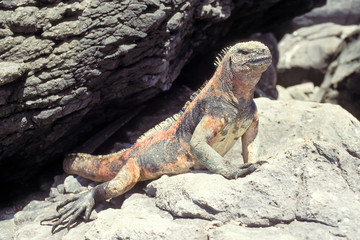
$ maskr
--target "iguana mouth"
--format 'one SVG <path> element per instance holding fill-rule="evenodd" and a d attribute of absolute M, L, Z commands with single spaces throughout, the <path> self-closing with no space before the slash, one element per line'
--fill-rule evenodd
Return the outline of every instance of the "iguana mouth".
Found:
<path fill-rule="evenodd" d="M 249 61 L 248 63 L 258 63 L 267 62 L 271 61 L 271 57 L 269 56 L 259 56 L 261 57 L 256 57 Z"/>

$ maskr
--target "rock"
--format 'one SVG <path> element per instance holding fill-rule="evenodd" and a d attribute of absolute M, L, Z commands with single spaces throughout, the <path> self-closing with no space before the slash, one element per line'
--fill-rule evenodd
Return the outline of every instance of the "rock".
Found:
<path fill-rule="evenodd" d="M 80 182 L 74 177 L 71 175 L 67 177 L 64 182 L 64 187 L 65 193 L 78 193 L 83 191 L 87 189 L 86 187 L 82 186 Z"/>
<path fill-rule="evenodd" d="M 294 218 L 294 210 L 296 203 L 296 194 L 297 180 L 283 169 L 278 170 L 272 169 L 274 177 L 288 179 L 283 187 L 289 190 L 285 193 L 279 194 L 283 190 L 274 184 L 275 179 L 268 177 L 261 181 L 256 177 L 257 173 L 249 175 L 247 178 L 230 181 L 219 175 L 213 175 L 206 173 L 188 174 L 178 175 L 170 177 L 164 176 L 148 185 L 151 191 L 155 193 L 156 204 L 159 208 L 167 211 L 176 217 L 187 218 L 198 218 L 208 220 L 218 220 L 222 222 L 226 222 L 230 220 L 236 220 L 249 227 L 263 227 L 272 225 L 277 222 L 287 222 Z M 259 204 L 258 207 L 255 202 Z"/>
<path fill-rule="evenodd" d="M 0 235 L 0 239 L 12 239 L 12 238 L 14 234 L 14 229 L 12 220 L 1 220 L 0 223 L 0 228 L 1 230 Z"/>
<path fill-rule="evenodd" d="M 327 0 L 327 4 L 321 7 L 316 8 L 305 14 L 301 16 L 295 17 L 292 21 L 295 28 L 307 26 L 328 22 L 332 22 L 338 24 L 345 25 L 360 24 L 360 18 L 359 14 L 360 8 L 360 2 L 352 0 Z"/>
<path fill-rule="evenodd" d="M 298 101 L 275 101 L 260 97 L 256 102 L 259 112 L 261 125 L 259 134 L 262 140 L 262 160 L 269 161 L 247 177 L 234 180 L 228 180 L 219 175 L 201 171 L 172 176 L 164 176 L 147 184 L 145 188 L 146 194 L 138 190 L 126 194 L 126 199 L 121 198 L 102 203 L 96 209 L 96 219 L 87 223 L 81 221 L 68 231 L 60 228 L 53 236 L 50 232 L 51 226 L 39 226 L 40 219 L 55 212 L 56 202 L 33 201 L 22 210 L 16 213 L 10 224 L 0 224 L 0 228 L 13 225 L 14 239 L 172 239 L 268 239 L 357 239 L 360 225 L 360 147 L 360 122 L 338 105 Z M 235 165 L 241 163 L 240 143 L 225 157 Z M 66 181 L 81 182 L 79 178 L 68 177 Z M 65 177 L 58 176 L 55 181 L 60 184 Z M 64 199 L 67 195 L 56 193 L 59 199 Z"/>
<path fill-rule="evenodd" d="M 335 56 L 341 52 L 341 50 L 348 40 L 359 31 L 359 27 L 355 25 L 349 26 L 343 26 L 331 23 L 322 24 L 301 28 L 291 34 L 286 34 L 279 43 L 279 49 L 280 57 L 278 65 L 278 83 L 281 85 L 286 87 L 308 81 L 314 82 L 315 85 L 320 85 L 330 64 Z"/>
<path fill-rule="evenodd" d="M 329 66 L 325 75 L 324 79 L 319 88 L 315 93 L 312 99 L 313 101 L 322 102 L 329 102 L 338 103 L 353 114 L 359 119 L 360 117 L 360 100 L 359 96 L 360 88 L 360 84 L 358 80 L 360 75 L 360 36 L 359 38 L 360 30 L 360 26 L 345 39 L 343 44 L 337 50 L 339 53 Z"/>
<path fill-rule="evenodd" d="M 49 202 L 38 201 L 34 200 L 29 203 L 26 207 L 22 209 L 22 211 L 17 212 L 14 217 L 14 222 L 15 226 L 19 227 L 25 224 L 30 222 L 31 223 L 35 221 L 36 219 L 40 219 L 44 218 L 47 214 L 51 213 L 54 214 L 54 212 L 49 211 L 49 206 L 53 205 Z M 40 213 L 36 214 L 36 212 L 40 211 L 41 208 L 42 210 Z"/>
<path fill-rule="evenodd" d="M 335 228 L 328 226 L 310 222 L 300 222 L 295 220 L 288 225 L 284 224 L 280 224 L 274 227 L 260 228 L 249 228 L 239 225 L 239 223 L 233 222 L 214 229 L 210 234 L 211 238 L 209 239 L 222 239 L 226 240 L 237 239 L 281 239 L 285 240 L 296 239 L 315 239 L 319 238 L 332 239 L 338 239 L 337 236 L 341 236 L 340 232 Z"/>
<path fill-rule="evenodd" d="M 280 85 L 276 85 L 276 88 L 278 92 L 278 96 L 277 100 L 284 101 L 294 100 L 293 98 L 287 90 L 287 89 L 283 87 Z"/>
<path fill-rule="evenodd" d="M 6 70 L 7 77 L 1 80 L 0 91 L 0 115 L 2 127 L 0 133 L 0 183 L 17 183 L 16 187 L 9 185 L 9 190 L 18 188 L 23 182 L 35 182 L 31 178 L 39 173 L 40 169 L 46 166 L 53 166 L 56 161 L 61 161 L 65 152 L 69 152 L 99 129 L 143 102 L 161 92 L 169 89 L 183 67 L 196 52 L 208 49 L 229 32 L 247 34 L 256 32 L 277 19 L 286 20 L 303 13 L 324 2 L 323 0 L 311 1 L 294 1 L 290 5 L 294 7 L 294 11 L 288 11 L 289 5 L 287 1 L 283 0 L 275 2 L 271 0 L 255 1 L 182 1 L 113 1 L 93 0 L 87 1 L 23 0 L 15 1 L 0 1 L 0 62 L 11 62 L 12 70 Z M 260 22 L 258 15 L 269 17 Z M 13 63 L 21 64 L 22 68 L 14 65 Z"/>
<path fill-rule="evenodd" d="M 360 90 L 360 86 L 357 80 L 359 75 L 360 69 L 359 59 L 360 43 L 359 35 L 360 31 L 360 27 L 356 25 L 347 26 L 343 26 L 331 23 L 321 24 L 302 28 L 291 34 L 285 36 L 279 43 L 280 59 L 278 66 L 279 74 L 278 73 L 279 84 L 286 86 L 297 85 L 288 89 L 293 98 L 301 100 L 308 100 L 318 102 L 326 102 L 336 104 L 340 104 L 358 118 L 360 118 L 360 98 L 357 96 Z M 298 83 L 311 82 L 317 87 L 303 94 L 299 87 L 304 85 L 298 85 Z"/>
<path fill-rule="evenodd" d="M 285 152 L 288 147 L 297 144 L 305 139 L 317 141 L 329 142 L 335 145 L 342 146 L 347 143 L 354 147 L 359 142 L 360 130 L 359 121 L 341 107 L 337 105 L 329 104 L 321 104 L 312 102 L 292 101 L 271 101 L 264 98 L 256 99 L 257 107 L 259 112 L 260 122 L 261 152 L 265 161 L 267 155 L 277 152 Z M 351 152 L 358 152 L 355 150 L 347 149 Z"/>
<path fill-rule="evenodd" d="M 85 235 L 86 239 L 206 239 L 206 234 L 201 231 L 203 227 L 207 222 L 199 219 L 188 219 L 185 221 L 182 219 L 175 219 L 168 213 L 155 207 L 154 199 L 138 194 L 132 194 L 124 203 L 121 209 L 109 209 L 98 214 L 98 218 Z M 71 235 L 71 230 L 68 234 Z"/>
<path fill-rule="evenodd" d="M 324 81 L 321 86 L 322 89 L 327 85 L 331 85 L 329 84 L 335 85 L 342 81 L 351 75 L 358 72 L 360 68 L 360 64 L 355 63 L 360 59 L 360 55 L 358 51 L 356 51 L 360 49 L 360 40 L 359 38 L 360 28 L 356 28 L 346 40 L 348 41 L 346 45 L 344 44 L 338 49 L 339 54 L 335 60 L 330 65 L 326 75 Z"/>
<path fill-rule="evenodd" d="M 299 84 L 286 88 L 286 89 L 291 97 L 292 99 L 304 101 L 311 101 L 313 98 L 314 92 L 317 91 L 318 87 L 314 87 L 314 84 L 311 82 L 306 82 L 304 83 Z"/>
<path fill-rule="evenodd" d="M 274 239 L 295 240 L 294 235 L 287 231 L 285 231 L 276 227 L 256 228 L 249 228 L 242 226 L 235 222 L 232 222 L 219 227 L 212 230 L 210 234 L 211 238 L 210 239 L 218 240 L 223 239 L 223 240 L 240 239 L 250 240 L 253 239 L 263 239 L 267 240 Z"/>
<path fill-rule="evenodd" d="M 10 62 L 0 62 L 0 86 L 3 85 L 10 83 L 14 81 L 22 75 L 24 71 L 22 63 Z M 2 100 L 3 104 L 7 102 Z"/>

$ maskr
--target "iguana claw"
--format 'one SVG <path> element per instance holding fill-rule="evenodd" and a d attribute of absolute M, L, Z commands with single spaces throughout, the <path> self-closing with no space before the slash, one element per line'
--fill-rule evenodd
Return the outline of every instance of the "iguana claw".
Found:
<path fill-rule="evenodd" d="M 54 233 L 54 232 L 58 226 L 65 224 L 65 228 L 69 229 L 70 227 L 81 214 L 81 213 L 85 211 L 85 219 L 86 223 L 89 220 L 91 212 L 95 205 L 94 194 L 92 190 L 83 193 L 70 197 L 66 200 L 60 203 L 56 208 L 57 211 L 61 210 L 60 212 L 41 221 L 40 224 L 43 225 L 43 223 L 48 221 L 51 222 L 52 228 L 51 232 Z M 70 218 L 67 222 L 66 220 L 70 217 Z M 67 205 L 71 203 L 71 205 Z"/>
<path fill-rule="evenodd" d="M 240 168 L 241 170 L 236 172 L 235 176 L 233 177 L 236 179 L 240 177 L 244 177 L 249 174 L 255 171 L 257 168 L 266 163 L 269 163 L 266 161 L 259 161 L 255 163 L 246 163 L 241 165 Z"/>

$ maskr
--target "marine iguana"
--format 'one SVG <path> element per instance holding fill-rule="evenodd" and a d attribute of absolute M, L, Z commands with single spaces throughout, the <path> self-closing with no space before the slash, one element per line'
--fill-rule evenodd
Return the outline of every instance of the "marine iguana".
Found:
<path fill-rule="evenodd" d="M 88 179 L 98 182 L 103 182 L 90 190 L 71 197 L 58 205 L 57 210 L 62 209 L 59 213 L 41 221 L 52 221 L 52 233 L 59 225 L 66 224 L 67 228 L 85 211 L 85 221 L 88 221 L 92 210 L 97 203 L 123 194 L 129 190 L 139 181 L 152 180 L 166 174 L 179 174 L 201 169 L 208 169 L 210 172 L 220 174 L 230 179 L 244 176 L 256 170 L 263 162 L 259 162 L 258 118 L 256 106 L 253 100 L 254 89 L 262 74 L 272 62 L 269 49 L 262 43 L 254 41 L 237 43 L 223 52 L 221 59 L 217 59 L 217 70 L 211 79 L 199 90 L 193 95 L 191 99 L 178 114 L 167 119 L 140 137 L 133 146 L 113 154 L 96 156 L 82 153 L 71 154 L 66 157 L 63 164 L 65 172 L 69 174 L 76 174 Z M 241 136 L 244 165 L 243 163 L 240 168 L 235 168 L 225 162 L 223 157 Z"/>

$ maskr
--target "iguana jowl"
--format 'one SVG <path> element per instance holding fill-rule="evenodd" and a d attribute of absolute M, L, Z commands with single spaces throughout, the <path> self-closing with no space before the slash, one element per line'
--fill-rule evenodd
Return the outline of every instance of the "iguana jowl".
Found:
<path fill-rule="evenodd" d="M 259 156 L 258 125 L 258 118 L 256 106 L 253 100 L 254 89 L 262 74 L 271 63 L 271 55 L 269 49 L 260 42 L 251 41 L 237 44 L 227 50 L 219 63 L 216 72 L 203 88 L 196 93 L 179 114 L 165 121 L 155 128 L 144 134 L 132 147 L 113 154 L 98 156 L 80 153 L 68 155 L 64 161 L 64 171 L 70 174 L 76 174 L 94 181 L 103 182 L 87 192 L 76 195 L 61 203 L 57 208 L 63 208 L 60 213 L 43 221 L 56 221 L 52 224 L 53 229 L 67 221 L 68 228 L 82 212 L 85 212 L 85 221 L 89 219 L 90 214 L 96 203 L 121 195 L 133 187 L 139 181 L 155 179 L 165 174 L 176 174 L 185 173 L 195 169 L 207 169 L 214 173 L 220 174 L 227 178 L 232 178 L 244 176 L 256 169 Z M 239 168 L 235 168 L 224 162 L 224 156 L 241 136 L 244 164 Z"/>

